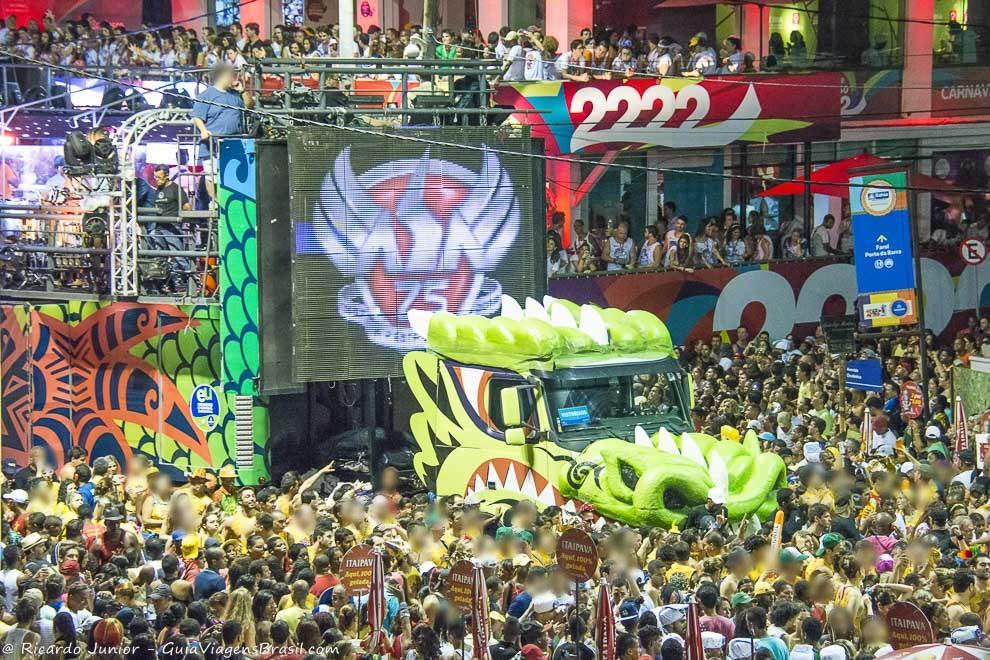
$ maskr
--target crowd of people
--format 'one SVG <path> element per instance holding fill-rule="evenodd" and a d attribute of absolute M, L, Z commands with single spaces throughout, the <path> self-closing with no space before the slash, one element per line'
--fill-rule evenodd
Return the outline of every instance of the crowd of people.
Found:
<path fill-rule="evenodd" d="M 733 35 L 716 44 L 706 32 L 698 32 L 683 46 L 672 37 L 635 29 L 583 29 L 579 37 L 565 43 L 536 26 L 514 29 L 507 26 L 485 36 L 479 30 L 441 30 L 432 47 L 421 25 L 413 25 L 403 29 L 356 26 L 352 51 L 357 58 L 426 59 L 492 59 L 503 63 L 499 76 L 503 81 L 608 79 L 613 77 L 732 74 L 756 72 L 758 63 L 752 53 L 744 52 L 741 40 Z M 113 68 L 207 68 L 224 61 L 239 68 L 262 58 L 335 58 L 341 53 L 338 25 L 309 27 L 277 25 L 265 36 L 256 23 L 203 28 L 201 32 L 180 24 L 131 30 L 87 14 L 59 24 L 49 11 L 40 24 L 35 19 L 19 25 L 15 15 L 9 15 L 0 27 L 0 45 L 19 55 L 63 66 Z M 769 39 L 772 54 L 762 67 L 768 71 L 787 63 L 794 66 L 806 65 L 803 37 L 795 30 L 787 44 L 777 32 Z"/>
<path fill-rule="evenodd" d="M 990 479 L 978 468 L 973 446 L 957 453 L 951 438 L 956 425 L 970 423 L 971 439 L 990 423 L 989 410 L 973 411 L 969 420 L 955 419 L 949 397 L 951 374 L 981 350 L 990 354 L 990 319 L 976 317 L 947 345 L 928 335 L 929 414 L 912 420 L 902 416 L 898 389 L 908 379 L 921 382 L 918 341 L 884 338 L 861 345 L 860 354 L 883 359 L 886 390 L 877 395 L 839 389 L 838 366 L 818 332 L 798 342 L 737 330 L 729 342 L 718 337 L 681 348 L 680 359 L 695 383 L 694 428 L 731 441 L 751 430 L 788 465 L 787 486 L 775 494 L 784 518 L 779 549 L 771 546 L 773 520 L 731 520 L 722 504 L 709 501 L 690 512 L 682 529 L 633 528 L 597 515 L 592 505 L 573 512 L 524 501 L 496 509 L 481 507 L 476 499 L 400 489 L 399 472 L 388 467 L 372 485 L 339 482 L 332 464 L 303 476 L 290 472 L 257 487 L 239 484 L 233 465 L 177 476 L 157 469 L 141 454 L 123 466 L 112 456 L 89 457 L 82 447 L 73 447 L 64 466 L 54 465 L 42 445 L 31 449 L 26 466 L 4 460 L 0 642 L 6 658 L 80 658 L 369 658 L 367 598 L 350 596 L 341 581 L 341 556 L 357 544 L 370 544 L 384 552 L 386 650 L 378 652 L 401 660 L 467 660 L 473 653 L 469 621 L 445 599 L 448 570 L 457 559 L 472 559 L 487 568 L 492 660 L 595 658 L 595 585 L 607 580 L 618 630 L 615 658 L 683 659 L 689 603 L 697 605 L 707 658 L 866 660 L 890 651 L 884 614 L 898 601 L 914 603 L 932 624 L 940 640 L 986 647 L 990 618 Z M 568 527 L 585 528 L 596 542 L 602 561 L 580 604 L 557 564 L 555 539 Z"/>
<path fill-rule="evenodd" d="M 564 241 L 564 213 L 554 213 L 546 238 L 548 276 L 556 276 L 602 272 L 674 270 L 685 272 L 701 269 L 764 262 L 776 259 L 796 260 L 811 257 L 849 256 L 853 253 L 849 217 L 838 220 L 831 214 L 826 214 L 807 238 L 799 220 L 784 221 L 778 230 L 768 232 L 763 218 L 758 211 L 751 211 L 743 223 L 733 208 L 726 208 L 721 215 L 702 219 L 693 235 L 688 229 L 689 219 L 678 213 L 676 201 L 667 200 L 656 223 L 645 225 L 641 241 L 630 235 L 630 221 L 625 217 L 614 223 L 597 215 L 589 232 L 581 219 L 573 220 L 569 244 Z"/>

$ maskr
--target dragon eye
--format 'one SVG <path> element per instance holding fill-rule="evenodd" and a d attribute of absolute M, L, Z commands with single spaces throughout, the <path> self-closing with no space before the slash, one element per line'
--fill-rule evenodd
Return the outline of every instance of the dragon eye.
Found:
<path fill-rule="evenodd" d="M 632 466 L 622 462 L 620 466 L 620 471 L 623 482 L 630 490 L 634 490 L 639 479 L 639 476 Z"/>
<path fill-rule="evenodd" d="M 664 489 L 663 498 L 664 507 L 669 510 L 677 510 L 683 508 L 685 504 L 684 499 L 679 491 L 669 487 Z"/>

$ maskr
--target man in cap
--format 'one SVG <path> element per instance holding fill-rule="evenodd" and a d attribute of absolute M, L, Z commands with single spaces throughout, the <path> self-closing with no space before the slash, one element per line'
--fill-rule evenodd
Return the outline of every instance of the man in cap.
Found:
<path fill-rule="evenodd" d="M 691 508 L 684 524 L 684 529 L 701 529 L 706 532 L 715 529 L 719 529 L 723 527 L 728 519 L 728 512 L 725 506 L 726 494 L 722 488 L 715 486 L 710 489 L 705 503 Z"/>
<path fill-rule="evenodd" d="M 92 554 L 98 557 L 105 563 L 115 554 L 121 554 L 130 547 L 139 547 L 139 542 L 135 534 L 123 527 L 124 515 L 118 508 L 108 508 L 104 514 L 105 529 L 90 543 L 89 549 Z"/>
<path fill-rule="evenodd" d="M 221 467 L 219 474 L 220 486 L 213 494 L 212 498 L 215 503 L 219 504 L 224 515 L 227 516 L 231 515 L 236 511 L 237 507 L 236 471 L 234 467 L 228 464 Z"/>
<path fill-rule="evenodd" d="M 21 545 L 25 553 L 25 561 L 28 572 L 34 574 L 40 569 L 51 565 L 47 556 L 48 548 L 47 538 L 38 532 L 33 532 L 22 538 Z"/>
<path fill-rule="evenodd" d="M 658 621 L 665 634 L 677 634 L 683 638 L 687 631 L 687 611 L 688 605 L 682 604 L 675 605 L 667 605 L 660 607 L 656 613 Z"/>
<path fill-rule="evenodd" d="M 795 547 L 789 546 L 782 549 L 779 554 L 779 564 L 781 572 L 781 579 L 793 586 L 801 578 L 804 571 L 804 562 L 811 558 L 809 555 L 803 553 Z"/>
<path fill-rule="evenodd" d="M 160 621 L 162 615 L 165 611 L 173 602 L 173 595 L 169 584 L 160 583 L 152 590 L 149 596 L 150 603 L 153 611 L 155 622 Z"/>
<path fill-rule="evenodd" d="M 525 78 L 525 56 L 523 47 L 519 44 L 519 34 L 515 31 L 510 31 L 504 36 L 503 40 L 507 48 L 503 61 L 502 73 L 501 77 L 504 82 L 522 82 Z"/>
<path fill-rule="evenodd" d="M 843 541 L 842 535 L 834 532 L 830 532 L 825 534 L 821 537 L 819 547 L 815 553 L 815 557 L 808 562 L 805 568 L 805 577 L 810 580 L 811 576 L 817 571 L 822 570 L 832 574 L 836 555 L 836 549 Z"/>
<path fill-rule="evenodd" d="M 738 615 L 743 611 L 752 606 L 753 598 L 745 592 L 741 591 L 737 591 L 730 599 L 730 606 L 734 615 Z"/>
<path fill-rule="evenodd" d="M 205 468 L 197 468 L 188 474 L 188 483 L 176 491 L 186 493 L 193 506 L 193 511 L 196 517 L 197 525 L 202 518 L 206 510 L 213 501 L 209 494 L 207 486 L 208 480 L 208 474 Z"/>
<path fill-rule="evenodd" d="M 10 526 L 13 530 L 22 535 L 26 533 L 27 512 L 26 505 L 29 499 L 28 493 L 24 490 L 20 489 L 16 489 L 3 495 L 3 499 L 6 507 L 5 513 L 5 520 L 11 520 Z"/>

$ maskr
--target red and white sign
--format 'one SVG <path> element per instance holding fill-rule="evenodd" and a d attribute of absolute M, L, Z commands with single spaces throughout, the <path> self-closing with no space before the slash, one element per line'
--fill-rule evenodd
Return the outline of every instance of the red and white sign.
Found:
<path fill-rule="evenodd" d="M 758 82 L 742 77 L 660 80 L 644 78 L 597 80 L 589 82 L 517 83 L 498 85 L 494 99 L 499 106 L 511 106 L 522 112 L 512 115 L 513 120 L 532 126 L 532 136 L 544 139 L 546 154 L 597 153 L 620 149 L 665 147 L 678 148 L 719 147 L 735 143 L 790 143 L 837 139 L 840 125 L 840 74 L 827 72 L 806 75 L 762 78 Z M 805 120 L 810 116 L 816 117 L 812 123 Z"/>
<path fill-rule="evenodd" d="M 340 578 L 349 596 L 354 596 L 369 593 L 372 579 L 374 559 L 371 546 L 362 544 L 353 547 L 342 558 L 340 568 Z"/>
<path fill-rule="evenodd" d="M 903 416 L 912 419 L 916 419 L 920 417 L 924 408 L 924 398 L 922 390 L 917 384 L 912 381 L 906 381 L 901 385 L 900 398 L 901 412 Z"/>
<path fill-rule="evenodd" d="M 976 455 L 976 467 L 981 470 L 985 469 L 987 462 L 987 456 L 990 451 L 990 433 L 980 433 L 975 435 Z"/>
<path fill-rule="evenodd" d="M 979 239 L 974 238 L 970 238 L 960 242 L 960 256 L 967 264 L 974 265 L 982 264 L 987 258 L 988 254 L 988 250 L 986 244 Z"/>
<path fill-rule="evenodd" d="M 888 641 L 896 650 L 935 642 L 935 632 L 931 622 L 915 604 L 904 601 L 900 601 L 892 605 L 885 615 L 888 631 Z"/>
<path fill-rule="evenodd" d="M 573 528 L 564 532 L 558 540 L 556 551 L 558 566 L 573 580 L 579 582 L 590 580 L 594 575 L 598 567 L 599 559 L 596 545 L 592 538 L 586 532 Z"/>

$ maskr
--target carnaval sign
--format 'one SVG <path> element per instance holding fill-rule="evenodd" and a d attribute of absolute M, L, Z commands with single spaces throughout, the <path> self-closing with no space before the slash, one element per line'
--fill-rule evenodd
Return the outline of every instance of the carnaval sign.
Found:
<path fill-rule="evenodd" d="M 522 110 L 510 117 L 513 122 L 531 125 L 533 137 L 544 138 L 547 154 L 592 153 L 632 147 L 644 149 L 654 147 L 685 148 L 720 147 L 736 143 L 790 143 L 839 139 L 841 112 L 840 105 L 841 73 L 818 73 L 806 75 L 746 77 L 736 76 L 701 79 L 686 78 L 601 80 L 586 83 L 568 82 L 517 83 L 498 86 L 495 95 L 496 104 Z"/>

